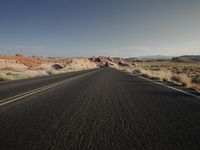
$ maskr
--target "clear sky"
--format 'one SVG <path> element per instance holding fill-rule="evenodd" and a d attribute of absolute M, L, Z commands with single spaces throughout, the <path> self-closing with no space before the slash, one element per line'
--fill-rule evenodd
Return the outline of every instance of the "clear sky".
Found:
<path fill-rule="evenodd" d="M 200 0 L 0 0 L 0 54 L 13 55 L 16 53 L 21 53 L 25 55 L 61 56 L 94 56 L 103 55 L 127 57 L 154 55 L 168 55 L 173 56 L 177 55 L 194 54 L 200 55 Z"/>

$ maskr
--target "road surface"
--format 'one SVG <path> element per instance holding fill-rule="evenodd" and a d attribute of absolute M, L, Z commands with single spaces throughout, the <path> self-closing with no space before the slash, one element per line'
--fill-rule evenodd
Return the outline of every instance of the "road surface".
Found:
<path fill-rule="evenodd" d="M 100 69 L 41 78 L 0 83 L 0 103 L 3 103 L 0 107 L 0 150 L 27 150 L 32 149 L 39 150 L 86 149 L 106 150 L 147 149 L 200 149 L 200 99 L 185 94 L 137 77 L 109 68 Z M 41 87 L 49 87 L 41 91 Z M 33 92 L 27 94 L 28 90 Z M 15 95 L 18 95 L 16 99 Z M 12 101 L 8 103 L 4 102 Z"/>

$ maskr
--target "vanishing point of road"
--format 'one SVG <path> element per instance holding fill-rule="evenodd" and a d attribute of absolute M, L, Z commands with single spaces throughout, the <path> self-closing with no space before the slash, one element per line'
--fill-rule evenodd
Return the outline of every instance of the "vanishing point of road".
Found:
<path fill-rule="evenodd" d="M 14 81 L 4 81 L 0 83 L 0 150 L 66 150 L 70 149 L 75 150 L 86 150 L 90 149 L 99 150 L 117 150 L 150 149 L 154 150 L 177 149 L 200 149 L 200 99 L 185 94 L 141 78 L 110 68 L 104 68 L 59 75 Z"/>

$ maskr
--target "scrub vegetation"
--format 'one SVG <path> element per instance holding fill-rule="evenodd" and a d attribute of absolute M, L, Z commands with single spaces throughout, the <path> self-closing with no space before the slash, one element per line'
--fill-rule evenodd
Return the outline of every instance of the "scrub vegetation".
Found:
<path fill-rule="evenodd" d="M 133 67 L 132 69 L 133 73 L 134 73 L 158 80 L 162 81 L 169 82 L 183 86 L 189 88 L 193 89 L 199 92 L 200 92 L 200 63 L 194 62 L 181 62 L 161 61 L 156 61 L 154 62 L 138 62 L 136 67 Z"/>

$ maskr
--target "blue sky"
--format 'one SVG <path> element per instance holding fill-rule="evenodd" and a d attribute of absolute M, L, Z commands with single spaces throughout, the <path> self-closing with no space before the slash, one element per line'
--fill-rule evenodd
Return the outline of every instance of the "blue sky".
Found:
<path fill-rule="evenodd" d="M 200 54 L 200 0 L 0 0 L 0 54 L 7 55 L 13 55 L 16 53 L 21 53 L 27 55 L 60 56 L 93 56 L 104 55 L 125 57 L 155 55 L 168 55 L 172 56 L 190 54 Z"/>

